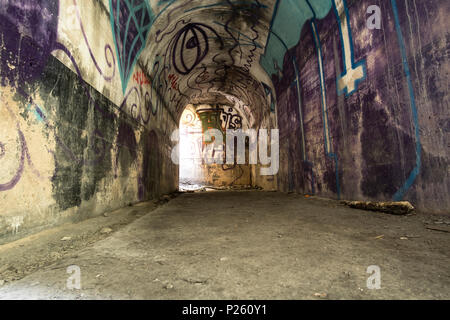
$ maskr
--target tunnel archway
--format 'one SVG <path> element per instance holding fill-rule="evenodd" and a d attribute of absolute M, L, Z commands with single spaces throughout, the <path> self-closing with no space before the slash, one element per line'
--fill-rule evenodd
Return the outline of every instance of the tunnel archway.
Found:
<path fill-rule="evenodd" d="M 237 188 L 250 187 L 252 183 L 252 167 L 249 163 L 237 165 L 236 160 L 231 164 L 226 161 L 226 137 L 229 132 L 237 132 L 250 129 L 249 118 L 254 122 L 253 116 L 247 107 L 247 115 L 238 103 L 233 106 L 229 100 L 223 98 L 222 102 L 208 103 L 191 104 L 187 105 L 180 118 L 179 135 L 180 154 L 179 163 L 179 180 L 180 190 L 191 190 L 205 187 L 214 188 Z M 207 136 L 210 130 L 218 130 L 222 142 L 220 146 L 214 145 L 214 141 Z"/>

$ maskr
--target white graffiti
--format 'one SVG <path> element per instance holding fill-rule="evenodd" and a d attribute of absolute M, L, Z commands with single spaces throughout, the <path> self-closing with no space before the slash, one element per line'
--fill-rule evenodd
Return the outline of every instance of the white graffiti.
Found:
<path fill-rule="evenodd" d="M 365 78 L 365 60 L 355 64 L 353 53 L 353 47 L 352 36 L 347 6 L 345 0 L 334 0 L 333 4 L 335 7 L 337 18 L 339 21 L 344 67 L 344 71 L 338 79 L 337 87 L 339 95 L 343 92 L 348 96 L 357 90 L 358 84 L 361 81 Z"/>

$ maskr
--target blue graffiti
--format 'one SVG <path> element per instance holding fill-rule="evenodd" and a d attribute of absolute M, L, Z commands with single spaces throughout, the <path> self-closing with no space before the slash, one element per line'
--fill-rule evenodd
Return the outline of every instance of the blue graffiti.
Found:
<path fill-rule="evenodd" d="M 311 30 L 313 34 L 315 48 L 316 48 L 318 60 L 318 67 L 320 83 L 321 95 L 321 101 L 323 122 L 324 136 L 325 141 L 324 146 L 326 156 L 334 160 L 335 167 L 335 171 L 336 187 L 338 199 L 340 199 L 340 189 L 338 165 L 338 158 L 337 154 L 333 152 L 330 129 L 329 127 L 328 108 L 326 93 L 325 76 L 323 61 L 322 48 L 320 39 L 314 17 L 310 23 Z"/>
<path fill-rule="evenodd" d="M 133 1 L 125 0 L 121 1 L 117 0 L 110 0 L 110 18 L 116 50 L 123 92 L 125 93 L 131 74 L 139 56 L 145 46 L 148 33 L 155 17 L 154 14 L 149 6 L 148 1 L 144 0 Z"/>
<path fill-rule="evenodd" d="M 47 117 L 44 112 L 42 108 L 36 104 L 33 104 L 33 106 L 30 104 L 29 103 L 26 110 L 29 111 L 32 109 L 32 111 L 35 117 L 38 122 L 42 122 L 46 121 Z"/>
<path fill-rule="evenodd" d="M 409 176 L 401 188 L 397 191 L 393 197 L 394 201 L 398 201 L 402 200 L 405 194 L 410 188 L 416 179 L 419 174 L 421 165 L 421 146 L 418 116 L 413 86 L 410 74 L 409 63 L 408 65 L 406 50 L 401 28 L 398 15 L 398 10 L 396 0 L 391 0 L 394 15 L 395 25 L 397 35 L 402 58 L 403 67 L 407 82 L 409 92 L 411 109 L 412 112 L 415 130 L 415 135 L 416 145 L 415 149 L 416 153 L 416 164 Z"/>
<path fill-rule="evenodd" d="M 348 97 L 358 89 L 358 84 L 366 78 L 366 63 L 364 59 L 355 64 L 354 55 L 354 51 L 352 35 L 347 4 L 346 5 L 346 0 L 333 0 L 333 8 L 338 21 L 343 59 L 343 68 L 344 70 L 337 80 L 337 91 L 340 96 L 343 92 Z"/>

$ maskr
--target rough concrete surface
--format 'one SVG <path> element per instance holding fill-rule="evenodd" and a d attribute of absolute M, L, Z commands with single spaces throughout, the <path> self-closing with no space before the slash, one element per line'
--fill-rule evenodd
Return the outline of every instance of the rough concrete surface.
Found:
<path fill-rule="evenodd" d="M 0 281 L 8 282 L 18 280 L 35 271 L 54 262 L 104 238 L 111 233 L 120 229 L 157 207 L 157 203 L 151 202 L 145 202 L 126 207 L 112 212 L 106 212 L 102 216 L 81 221 L 77 223 L 68 223 L 56 228 L 45 230 L 41 232 L 7 244 L 0 245 Z"/>
<path fill-rule="evenodd" d="M 336 201 L 285 193 L 254 191 L 215 191 L 183 194 L 153 211 L 145 204 L 129 209 L 148 213 L 114 232 L 102 235 L 103 239 L 78 246 L 68 254 L 57 258 L 51 263 L 17 281 L 8 281 L 0 289 L 0 299 L 256 299 L 450 299 L 449 233 L 427 229 L 427 226 L 443 226 L 448 224 L 448 217 L 421 214 L 397 216 L 348 208 Z M 23 251 L 16 251 L 17 241 L 0 247 L 2 267 L 5 262 L 21 261 L 17 255 L 26 254 L 22 259 L 33 260 L 66 245 L 66 241 L 51 241 L 50 237 L 39 234 L 19 241 Z M 78 265 L 81 271 L 81 290 L 66 289 L 67 266 Z M 381 290 L 367 289 L 367 268 L 372 265 L 379 265 L 381 273 Z M 60 227 L 45 232 L 58 238 L 62 235 L 78 239 L 85 232 L 76 225 L 67 225 L 62 233 Z M 99 231 L 105 225 L 97 225 Z"/>

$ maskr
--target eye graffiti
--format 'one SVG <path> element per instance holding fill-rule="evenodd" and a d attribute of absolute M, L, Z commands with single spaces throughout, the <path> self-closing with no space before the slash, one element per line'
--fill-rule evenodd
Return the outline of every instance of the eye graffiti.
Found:
<path fill-rule="evenodd" d="M 189 23 L 179 30 L 173 38 L 171 42 L 172 58 L 172 65 L 179 74 L 186 75 L 190 73 L 195 67 L 201 63 L 201 62 L 209 52 L 209 38 L 207 34 L 208 30 L 214 34 L 221 44 L 221 49 L 223 49 L 224 44 L 217 32 L 211 27 L 201 23 Z M 192 53 L 192 51 L 195 51 L 193 62 L 188 58 Z"/>

